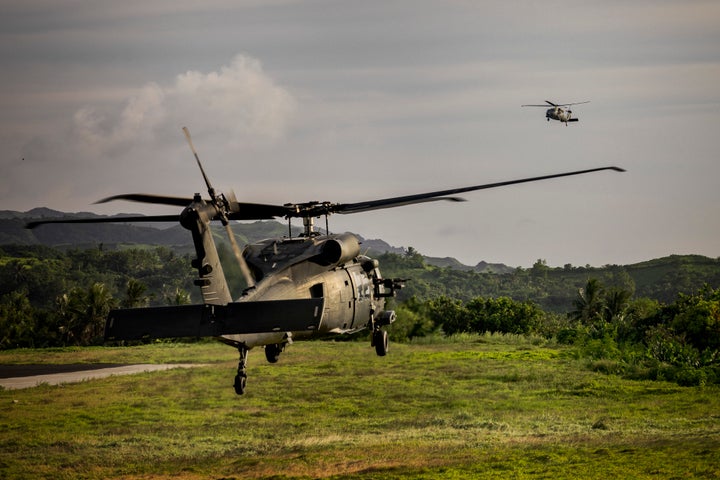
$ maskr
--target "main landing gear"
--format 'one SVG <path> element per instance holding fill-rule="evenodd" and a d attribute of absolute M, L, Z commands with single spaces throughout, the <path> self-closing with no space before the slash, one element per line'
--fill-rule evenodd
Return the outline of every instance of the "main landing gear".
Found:
<path fill-rule="evenodd" d="M 237 346 L 240 356 L 237 371 L 234 382 L 234 387 L 236 394 L 243 395 L 245 391 L 247 379 L 247 358 L 249 349 L 243 345 Z M 265 346 L 265 354 L 266 358 L 269 363 L 278 363 L 280 353 L 284 350 L 286 343 L 279 343 L 277 344 L 269 344 Z"/>
<path fill-rule="evenodd" d="M 375 346 L 376 354 L 379 356 L 384 356 L 387 354 L 388 346 L 388 336 L 387 332 L 378 328 L 378 329 L 373 332 L 371 346 Z"/>
<path fill-rule="evenodd" d="M 372 331 L 372 335 L 371 346 L 375 347 L 376 353 L 379 356 L 386 356 L 388 349 L 388 333 L 380 327 L 389 325 L 395 321 L 396 317 L 395 312 L 390 310 L 382 312 L 377 318 L 371 318 L 370 323 L 370 327 Z"/>
<path fill-rule="evenodd" d="M 249 349 L 244 346 L 239 346 L 238 348 L 240 356 L 237 372 L 234 383 L 234 387 L 236 394 L 240 395 L 244 394 L 247 379 L 247 375 L 246 371 L 247 367 L 247 357 Z"/>

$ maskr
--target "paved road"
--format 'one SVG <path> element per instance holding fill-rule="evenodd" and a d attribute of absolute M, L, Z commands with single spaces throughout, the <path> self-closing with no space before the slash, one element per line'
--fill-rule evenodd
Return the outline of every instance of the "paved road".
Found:
<path fill-rule="evenodd" d="M 0 386 L 6 389 L 19 389 L 35 387 L 41 384 L 58 385 L 58 384 L 79 382 L 92 379 L 103 378 L 114 375 L 121 375 L 179 368 L 190 368 L 202 365 L 197 364 L 144 364 L 130 365 L 100 364 L 98 365 L 6 365 L 0 366 Z"/>

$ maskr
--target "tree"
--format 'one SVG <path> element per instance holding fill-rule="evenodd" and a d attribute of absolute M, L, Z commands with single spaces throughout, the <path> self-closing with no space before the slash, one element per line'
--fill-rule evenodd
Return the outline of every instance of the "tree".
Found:
<path fill-rule="evenodd" d="M 496 333 L 525 334 L 530 332 L 537 322 L 542 313 L 538 307 L 530 302 L 517 302 L 507 297 L 487 298 L 477 297 L 466 305 L 469 315 L 472 320 L 472 331 L 479 333 Z"/>
<path fill-rule="evenodd" d="M 603 303 L 602 295 L 604 290 L 602 284 L 596 278 L 590 278 L 587 282 L 584 288 L 579 289 L 577 298 L 573 301 L 574 310 L 570 312 L 570 317 L 580 321 L 583 325 L 592 326 L 602 319 Z"/>
<path fill-rule="evenodd" d="M 433 332 L 436 328 L 432 320 L 426 313 L 427 309 L 425 303 L 417 300 L 417 298 L 413 297 L 394 308 L 397 315 L 397 319 L 389 328 L 389 332 L 395 341 L 405 340 L 409 340 L 415 337 L 423 337 Z"/>
<path fill-rule="evenodd" d="M 460 300 L 450 298 L 445 296 L 442 296 L 435 299 L 428 301 L 428 315 L 435 325 L 442 327 L 443 332 L 447 335 L 471 331 L 469 323 L 469 316 L 467 310 Z"/>
<path fill-rule="evenodd" d="M 165 289 L 164 296 L 166 304 L 176 306 L 183 305 L 187 305 L 191 303 L 191 298 L 189 293 L 179 287 L 175 287 L 175 290 Z"/>
<path fill-rule="evenodd" d="M 2 296 L 0 299 L 0 349 L 24 347 L 34 347 L 34 311 L 24 291 L 16 291 Z"/>
<path fill-rule="evenodd" d="M 546 260 L 542 259 L 538 259 L 533 265 L 531 270 L 531 274 L 533 278 L 547 278 L 548 273 L 550 269 L 547 264 Z"/>
<path fill-rule="evenodd" d="M 613 287 L 606 292 L 604 300 L 604 309 L 603 309 L 605 320 L 608 323 L 624 320 L 625 315 L 629 307 L 632 294 L 630 291 L 617 287 Z"/>
<path fill-rule="evenodd" d="M 423 257 L 415 248 L 410 246 L 406 249 L 405 253 L 406 265 L 412 268 L 418 268 L 422 269 L 425 268 L 425 262 Z"/>
<path fill-rule="evenodd" d="M 146 295 L 147 287 L 145 284 L 133 278 L 132 278 L 127 281 L 126 287 L 125 296 L 120 305 L 124 308 L 129 308 L 144 307 L 148 305 L 150 300 L 150 296 Z"/>
<path fill-rule="evenodd" d="M 105 320 L 109 312 L 115 306 L 115 300 L 103 283 L 95 283 L 87 289 L 76 288 L 58 298 L 58 309 L 61 320 L 61 329 L 63 344 L 86 345 L 97 342 L 101 339 L 104 332 Z"/>
<path fill-rule="evenodd" d="M 679 295 L 675 305 L 675 314 L 669 322 L 669 326 L 676 335 L 684 337 L 690 345 L 702 352 L 706 350 L 720 350 L 720 289 L 714 290 L 707 285 L 696 294 L 690 295 Z"/>

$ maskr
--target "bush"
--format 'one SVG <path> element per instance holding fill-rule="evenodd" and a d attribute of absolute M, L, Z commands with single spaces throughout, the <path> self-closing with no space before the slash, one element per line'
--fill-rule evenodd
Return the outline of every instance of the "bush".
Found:
<path fill-rule="evenodd" d="M 436 328 L 434 322 L 427 316 L 424 306 L 414 299 L 412 299 L 396 307 L 395 310 L 397 316 L 396 321 L 387 329 L 393 341 L 401 342 L 411 340 L 417 337 L 424 337 L 431 334 Z"/>
<path fill-rule="evenodd" d="M 427 303 L 428 317 L 448 335 L 459 333 L 503 333 L 524 335 L 533 332 L 540 323 L 543 313 L 533 302 L 517 302 L 507 297 L 489 298 L 476 297 L 466 304 L 459 300 L 442 296 Z"/>

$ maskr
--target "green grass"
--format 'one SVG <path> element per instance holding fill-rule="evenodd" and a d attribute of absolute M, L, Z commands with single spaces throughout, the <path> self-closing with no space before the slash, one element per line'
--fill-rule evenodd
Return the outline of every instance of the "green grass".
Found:
<path fill-rule="evenodd" d="M 282 354 L 279 364 L 268 365 L 261 350 L 250 351 L 248 393 L 238 398 L 232 389 L 237 353 L 222 344 L 163 344 L 138 347 L 2 352 L 2 363 L 155 362 L 195 362 L 213 365 L 21 390 L 0 391 L 0 478 L 177 478 L 181 479 L 260 478 L 351 478 L 362 479 L 425 478 L 718 478 L 720 472 L 720 396 L 717 387 L 681 387 L 670 383 L 626 380 L 590 371 L 561 347 L 515 337 L 466 337 L 453 343 L 393 345 L 387 357 L 379 358 L 366 342 L 325 342 L 297 343 Z"/>

